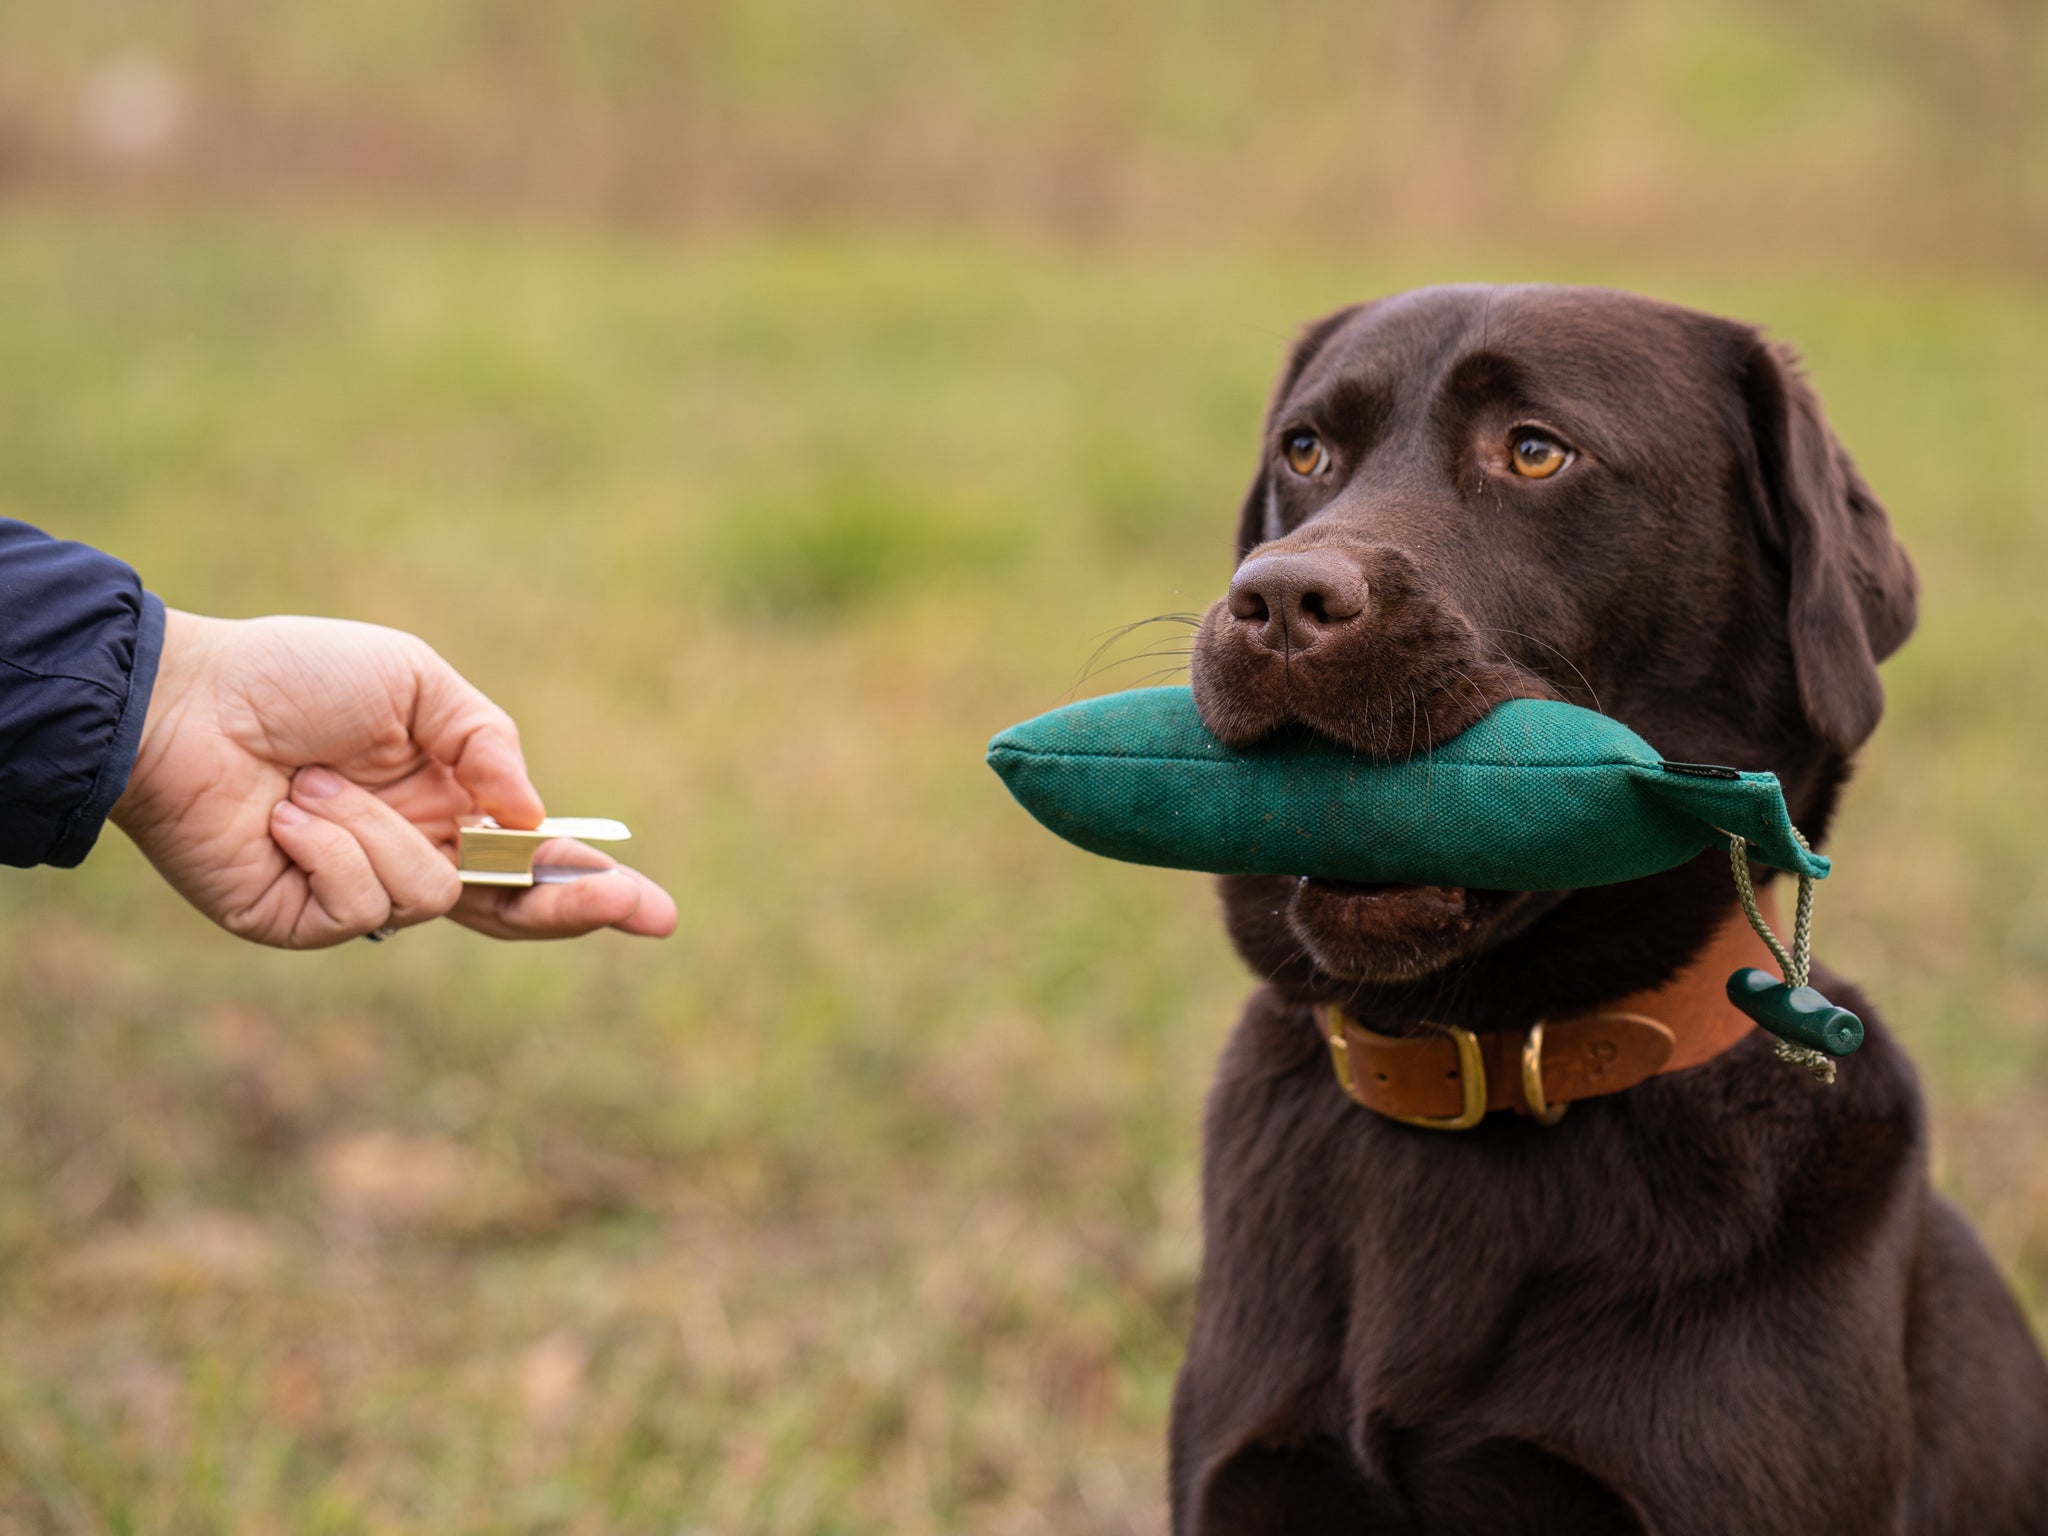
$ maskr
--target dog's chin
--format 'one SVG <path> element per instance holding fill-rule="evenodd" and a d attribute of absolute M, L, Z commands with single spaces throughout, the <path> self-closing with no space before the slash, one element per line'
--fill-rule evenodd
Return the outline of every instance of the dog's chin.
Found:
<path fill-rule="evenodd" d="M 1299 881 L 1285 913 L 1289 931 L 1321 972 L 1346 981 L 1386 984 L 1415 981 L 1495 946 L 1539 916 L 1543 905 L 1528 894 L 1428 885 L 1366 885 L 1307 878 Z"/>

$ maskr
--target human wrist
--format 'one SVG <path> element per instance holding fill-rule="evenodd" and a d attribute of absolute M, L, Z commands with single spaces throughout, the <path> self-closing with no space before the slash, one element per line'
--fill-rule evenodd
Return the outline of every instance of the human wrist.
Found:
<path fill-rule="evenodd" d="M 223 631 L 232 623 L 166 608 L 155 678 L 126 787 L 108 814 L 108 819 L 132 836 L 137 822 L 146 819 L 155 771 L 171 738 L 176 734 L 177 721 L 189 713 L 204 691 L 204 681 Z"/>

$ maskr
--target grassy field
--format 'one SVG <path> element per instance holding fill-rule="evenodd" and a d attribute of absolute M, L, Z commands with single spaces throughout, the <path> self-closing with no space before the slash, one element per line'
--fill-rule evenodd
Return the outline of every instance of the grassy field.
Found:
<path fill-rule="evenodd" d="M 116 550 L 173 604 L 224 614 L 338 612 L 419 630 L 519 717 L 552 810 L 623 816 L 684 914 L 676 939 L 511 951 L 441 928 L 315 956 L 261 954 L 216 933 L 158 888 L 116 833 L 80 871 L 0 879 L 0 1532 L 1126 1532 L 1161 1528 L 1162 1425 L 1197 1262 L 1194 1126 L 1214 1051 L 1248 982 L 1223 947 L 1203 880 L 1094 862 L 1035 830 L 980 762 L 985 737 L 1009 720 L 1153 671 L 1142 658 L 1080 682 L 1105 630 L 1215 595 L 1266 385 L 1290 329 L 1342 300 L 1427 280 L 1538 276 L 1613 281 L 1762 320 L 1803 345 L 1836 419 L 1918 556 L 1926 587 L 1922 633 L 1888 670 L 1893 708 L 1850 798 L 1818 916 L 1821 951 L 1865 981 L 1920 1057 L 1936 1106 L 1942 1173 L 2033 1306 L 2048 1305 L 2048 853 L 2043 794 L 2048 292 L 2009 281 L 1540 263 L 1451 252 L 1355 259 L 1209 247 L 1093 247 L 921 237 L 658 240 L 372 219 L 245 223 L 16 212 L 0 220 L 0 511 Z"/>
<path fill-rule="evenodd" d="M 2048 13 L 2031 0 L 1698 0 L 1682 6 L 1595 0 L 1277 0 L 1254 17 L 1234 6 L 1073 0 L 863 0 L 354 0 L 345 19 L 273 0 L 0 1 L 0 188 L 308 207 L 391 202 L 700 229 L 761 222 L 892 221 L 1174 238 L 1262 228 L 1301 241 L 1540 238 L 1599 249 L 1676 250 L 1745 263 L 1874 251 L 2038 269 L 2048 260 Z M 119 83 L 140 68 L 163 106 L 122 130 Z"/>

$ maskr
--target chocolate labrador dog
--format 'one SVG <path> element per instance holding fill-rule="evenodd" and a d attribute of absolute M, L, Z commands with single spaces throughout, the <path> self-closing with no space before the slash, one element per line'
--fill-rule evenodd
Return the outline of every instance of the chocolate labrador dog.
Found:
<path fill-rule="evenodd" d="M 1962 1218 L 1929 1188 L 1925 1113 L 1912 1066 L 1853 985 L 1817 970 L 1816 984 L 1865 1020 L 1868 1038 L 1830 1086 L 1780 1058 L 1719 993 L 1745 929 L 1723 853 L 1626 886 L 1535 894 L 1233 876 L 1221 882 L 1229 932 L 1261 984 L 1228 1046 L 1207 1113 L 1204 1189 L 1206 1259 L 1171 1431 L 1176 1533 L 1851 1533 L 2048 1532 L 2048 1374 L 2018 1310 Z M 1747 326 L 1620 293 L 1590 289 L 1453 287 L 1406 294 L 1341 312 L 1311 327 L 1294 351 L 1271 404 L 1264 454 L 1238 523 L 1238 574 L 1198 631 L 1191 681 L 1205 721 L 1234 745 L 1298 722 L 1378 757 L 1426 751 L 1508 696 L 1559 697 L 1618 717 L 1672 760 L 1777 772 L 1798 825 L 1817 841 L 1883 704 L 1877 664 L 1909 635 L 1917 611 L 1913 570 L 1789 353 Z M 1598 1080 L 1616 1047 L 1586 1041 L 1566 1116 L 1532 1024 L 1612 1015 L 1618 1001 L 1658 1056 L 1621 1092 Z M 1496 1110 L 1453 1132 L 1361 1106 L 1407 1071 L 1415 1106 L 1455 1107 L 1469 1077 Z"/>

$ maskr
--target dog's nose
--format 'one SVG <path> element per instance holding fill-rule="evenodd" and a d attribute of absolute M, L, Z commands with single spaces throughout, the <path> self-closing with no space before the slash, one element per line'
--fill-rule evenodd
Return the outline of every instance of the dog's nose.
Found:
<path fill-rule="evenodd" d="M 1339 550 L 1325 548 L 1253 557 L 1239 568 L 1228 591 L 1227 605 L 1232 616 L 1252 629 L 1252 638 L 1267 649 L 1284 655 L 1307 651 L 1329 630 L 1357 618 L 1367 609 L 1368 583 L 1358 563 Z"/>

